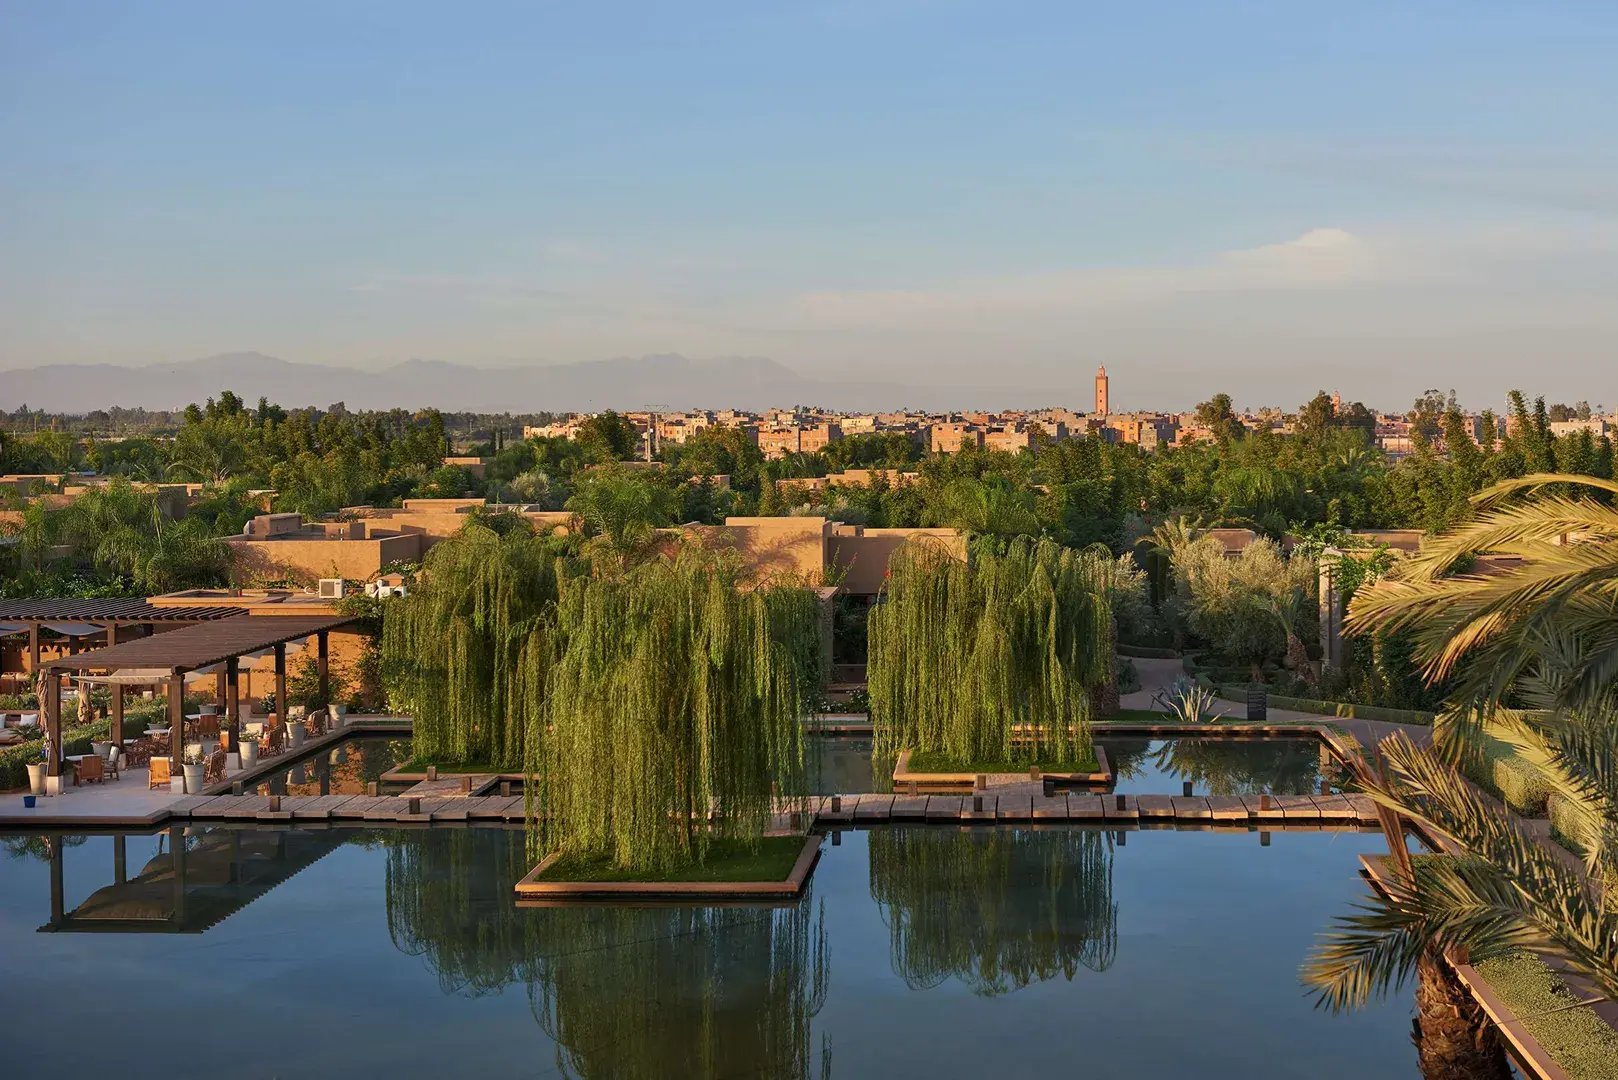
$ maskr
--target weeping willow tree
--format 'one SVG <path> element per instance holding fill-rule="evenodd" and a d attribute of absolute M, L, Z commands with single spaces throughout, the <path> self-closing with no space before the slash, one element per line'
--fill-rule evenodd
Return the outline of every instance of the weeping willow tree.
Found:
<path fill-rule="evenodd" d="M 553 535 L 535 535 L 522 528 L 502 533 L 474 521 L 429 551 L 411 595 L 387 602 L 382 635 L 383 671 L 394 705 L 414 716 L 414 757 L 419 761 L 465 762 L 515 770 L 523 765 L 525 738 L 543 702 L 547 669 L 552 656 L 550 636 L 560 580 L 569 574 L 567 559 L 577 542 Z"/>
<path fill-rule="evenodd" d="M 471 829 L 396 831 L 387 835 L 386 887 L 387 925 L 394 946 L 406 954 L 423 957 L 434 970 L 444 993 L 474 997 L 499 992 L 511 983 L 535 977 L 532 955 L 539 941 L 532 913 L 514 907 L 511 887 L 530 867 L 522 835 L 507 830 Z"/>
<path fill-rule="evenodd" d="M 1081 761 L 1090 758 L 1091 691 L 1105 684 L 1112 670 L 1113 632 L 1108 590 L 1114 569 L 1110 556 L 1067 548 L 1049 541 L 1015 540 L 1000 554 L 978 550 L 964 563 L 936 543 L 909 543 L 890 558 L 890 580 L 869 620 L 871 709 L 878 752 L 887 756 L 905 748 L 939 752 L 964 761 Z"/>
<path fill-rule="evenodd" d="M 562 1075 L 623 1080 L 677 1076 L 727 1076 L 810 1077 L 815 1061 L 810 1025 L 824 1002 L 828 981 L 825 917 L 806 899 L 790 908 L 633 907 L 592 905 L 530 911 L 541 920 L 535 978 L 528 985 L 534 1017 L 556 1043 L 557 1067 Z M 820 1074 L 829 1076 L 830 1048 L 820 1046 Z"/>
<path fill-rule="evenodd" d="M 869 835 L 871 897 L 880 905 L 890 932 L 893 970 L 913 989 L 931 989 L 953 976 L 981 996 L 999 995 L 1060 975 L 1071 981 L 1080 967 L 1102 972 L 1112 965 L 1117 949 L 1117 908 L 1112 891 L 1113 853 L 1109 836 L 1101 831 L 1082 829 L 996 829 L 950 830 L 911 828 L 872 831 Z"/>
<path fill-rule="evenodd" d="M 563 581 L 550 641 L 543 709 L 531 716 L 528 749 L 530 835 L 535 853 L 559 850 L 608 856 L 619 866 L 654 871 L 703 860 L 713 837 L 756 840 L 769 824 L 776 796 L 806 791 L 802 720 L 819 685 L 819 606 L 812 590 L 791 584 L 739 589 L 735 558 L 686 544 L 671 557 L 654 559 L 622 573 Z"/>

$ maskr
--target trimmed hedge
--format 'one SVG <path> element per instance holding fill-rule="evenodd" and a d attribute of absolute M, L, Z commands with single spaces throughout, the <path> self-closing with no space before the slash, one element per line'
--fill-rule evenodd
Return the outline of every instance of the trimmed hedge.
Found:
<path fill-rule="evenodd" d="M 1170 648 L 1165 648 L 1120 644 L 1115 647 L 1118 655 L 1129 658 L 1174 659 L 1180 658 L 1180 654 Z"/>
<path fill-rule="evenodd" d="M 1431 726 L 1435 718 L 1433 713 L 1321 700 L 1298 698 L 1271 693 L 1268 697 L 1268 705 L 1274 708 L 1323 715 L 1420 726 Z M 1240 687 L 1227 684 L 1217 686 L 1217 693 L 1224 700 L 1246 705 L 1245 685 Z"/>
<path fill-rule="evenodd" d="M 23 788 L 28 786 L 27 764 L 42 760 L 43 737 L 0 750 L 0 790 Z M 90 724 L 65 727 L 63 731 L 64 751 L 66 755 L 90 753 L 92 740 L 106 736 L 110 729 L 108 721 L 97 721 Z M 151 721 L 150 710 L 128 710 L 124 718 L 125 740 L 140 738 Z"/>
<path fill-rule="evenodd" d="M 1463 772 L 1471 780 L 1498 797 L 1510 808 L 1527 817 L 1544 818 L 1548 812 L 1549 787 L 1535 770 L 1518 759 L 1513 748 L 1508 744 L 1484 734 L 1482 757 L 1466 763 Z"/>
<path fill-rule="evenodd" d="M 1587 1008 L 1570 1008 L 1578 999 L 1560 978 L 1532 953 L 1522 952 L 1484 960 L 1473 965 L 1502 999 L 1522 1019 L 1522 1024 L 1574 1080 L 1612 1077 L 1614 1061 L 1618 1061 L 1618 1032 Z"/>

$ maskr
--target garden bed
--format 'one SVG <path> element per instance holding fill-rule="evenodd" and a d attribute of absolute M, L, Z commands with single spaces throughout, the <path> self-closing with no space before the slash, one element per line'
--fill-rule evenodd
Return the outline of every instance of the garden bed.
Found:
<path fill-rule="evenodd" d="M 519 901 L 558 902 L 628 900 L 721 901 L 789 900 L 800 894 L 819 856 L 821 834 L 813 834 L 763 836 L 756 846 L 740 840 L 714 841 L 706 861 L 678 867 L 650 879 L 641 872 L 622 869 L 606 857 L 553 854 L 545 858 L 514 887 Z"/>

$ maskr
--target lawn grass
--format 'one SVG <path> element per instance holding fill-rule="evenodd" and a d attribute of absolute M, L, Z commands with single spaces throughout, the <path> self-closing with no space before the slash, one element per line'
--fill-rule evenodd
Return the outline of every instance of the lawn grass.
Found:
<path fill-rule="evenodd" d="M 1521 1024 L 1575 1080 L 1590 1080 L 1613 1077 L 1618 1071 L 1618 1033 L 1588 1009 L 1576 1008 L 1552 1013 L 1573 1003 L 1576 999 L 1563 982 L 1542 960 L 1527 951 L 1481 961 L 1474 966 L 1519 1017 L 1528 1017 Z"/>
<path fill-rule="evenodd" d="M 535 880 L 546 882 L 720 882 L 786 881 L 805 846 L 804 835 L 762 837 L 755 845 L 743 840 L 716 840 L 711 842 L 706 862 L 689 864 L 656 874 L 621 868 L 605 856 L 565 854 Z"/>
<path fill-rule="evenodd" d="M 1034 766 L 1047 773 L 1078 773 L 1099 771 L 1099 764 L 1093 754 L 1088 759 L 1079 761 L 1061 761 L 1049 759 L 1034 761 L 964 761 L 949 757 L 942 752 L 926 751 L 913 751 L 908 762 L 908 771 L 916 773 L 1016 773 L 1025 774 Z"/>

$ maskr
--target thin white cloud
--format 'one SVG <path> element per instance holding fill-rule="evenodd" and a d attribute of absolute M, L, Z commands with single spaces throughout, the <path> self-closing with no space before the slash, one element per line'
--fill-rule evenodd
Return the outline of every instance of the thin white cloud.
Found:
<path fill-rule="evenodd" d="M 1310 289 L 1370 280 L 1378 273 L 1378 257 L 1372 243 L 1339 227 L 1320 227 L 1286 241 L 1224 252 L 1197 262 L 1136 267 L 1090 267 L 992 279 L 978 279 L 923 289 L 813 292 L 796 297 L 792 305 L 799 316 L 821 324 L 884 323 L 918 318 L 962 320 L 991 315 L 1013 315 L 1052 310 L 1095 310 L 1136 305 L 1182 293 Z"/>

